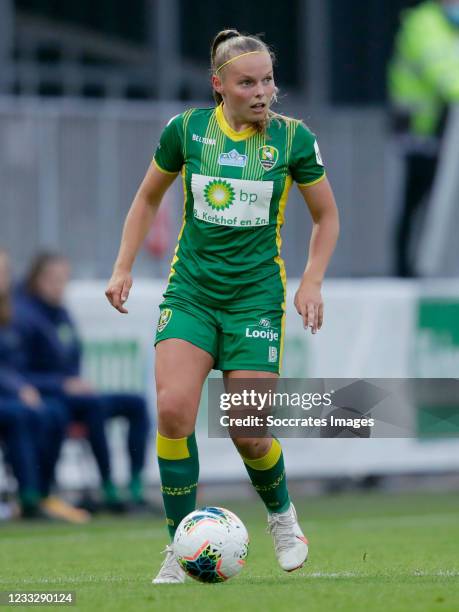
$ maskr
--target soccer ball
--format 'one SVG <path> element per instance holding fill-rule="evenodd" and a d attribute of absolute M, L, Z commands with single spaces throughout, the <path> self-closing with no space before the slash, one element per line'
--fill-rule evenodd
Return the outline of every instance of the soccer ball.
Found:
<path fill-rule="evenodd" d="M 236 515 L 227 509 L 216 507 L 204 507 L 190 513 L 182 520 L 177 529 L 173 544 L 174 552 L 180 565 L 187 574 L 198 581 L 209 583 L 223 582 L 239 573 L 243 568 L 248 552 L 249 536 L 244 524 Z"/>

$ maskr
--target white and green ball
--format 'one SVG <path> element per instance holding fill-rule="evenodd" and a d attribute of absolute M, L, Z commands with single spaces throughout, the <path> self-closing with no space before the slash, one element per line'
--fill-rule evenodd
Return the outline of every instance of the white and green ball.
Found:
<path fill-rule="evenodd" d="M 192 512 L 185 517 L 178 526 L 173 543 L 174 552 L 180 565 L 187 574 L 198 581 L 209 583 L 222 582 L 238 574 L 243 568 L 248 552 L 249 538 L 247 530 L 241 520 L 232 512 L 226 509 L 218 507 L 203 507 Z"/>

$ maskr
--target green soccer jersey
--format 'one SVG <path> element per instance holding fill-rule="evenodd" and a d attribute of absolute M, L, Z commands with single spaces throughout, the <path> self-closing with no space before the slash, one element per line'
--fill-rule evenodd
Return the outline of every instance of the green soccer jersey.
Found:
<path fill-rule="evenodd" d="M 301 185 L 311 185 L 323 179 L 325 172 L 315 137 L 301 121 L 281 117 L 272 119 L 266 133 L 258 133 L 252 126 L 238 133 L 227 123 L 221 106 L 208 109 L 191 109 L 171 119 L 162 134 L 154 159 L 159 170 L 168 173 L 182 172 L 184 195 L 183 222 L 173 260 L 165 297 L 189 298 L 217 308 L 227 305 L 246 307 L 257 305 L 284 305 L 286 280 L 284 263 L 281 257 L 281 230 L 288 193 L 293 181 Z"/>

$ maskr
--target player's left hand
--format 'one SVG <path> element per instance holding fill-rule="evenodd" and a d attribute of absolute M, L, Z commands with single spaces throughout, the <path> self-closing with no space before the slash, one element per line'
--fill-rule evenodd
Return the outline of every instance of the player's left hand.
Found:
<path fill-rule="evenodd" d="M 324 307 L 321 292 L 321 283 L 304 277 L 295 295 L 294 304 L 297 311 L 303 319 L 303 324 L 305 329 L 310 328 L 313 335 L 321 329 L 323 321 L 323 313 Z"/>
<path fill-rule="evenodd" d="M 128 298 L 133 282 L 131 274 L 129 271 L 119 271 L 115 269 L 109 282 L 105 294 L 111 305 L 121 313 L 126 314 L 129 312 L 124 305 Z"/>

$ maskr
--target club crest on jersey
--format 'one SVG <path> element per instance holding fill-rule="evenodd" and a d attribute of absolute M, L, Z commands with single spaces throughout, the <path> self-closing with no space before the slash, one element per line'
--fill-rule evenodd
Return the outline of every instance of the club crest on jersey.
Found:
<path fill-rule="evenodd" d="M 157 330 L 159 333 L 163 331 L 169 322 L 172 316 L 172 310 L 168 308 L 164 308 L 161 312 L 158 323 Z"/>
<path fill-rule="evenodd" d="M 219 165 L 225 166 L 240 167 L 245 167 L 247 163 L 247 159 L 248 159 L 247 155 L 240 154 L 235 148 L 228 153 L 220 153 L 218 160 Z"/>
<path fill-rule="evenodd" d="M 279 157 L 279 153 L 276 147 L 266 145 L 259 148 L 258 151 L 258 159 L 263 168 L 267 171 L 271 170 L 275 166 L 277 162 Z"/>

